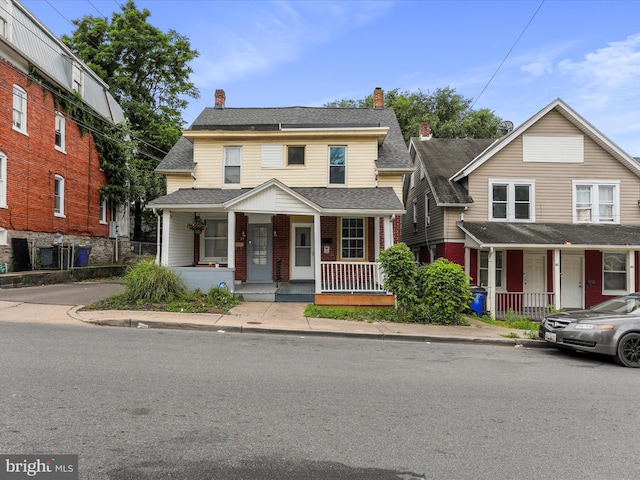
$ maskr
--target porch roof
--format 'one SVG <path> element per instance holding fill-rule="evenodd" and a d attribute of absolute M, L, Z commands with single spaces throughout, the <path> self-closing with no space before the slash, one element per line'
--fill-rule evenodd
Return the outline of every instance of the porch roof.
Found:
<path fill-rule="evenodd" d="M 480 248 L 498 247 L 507 248 L 537 247 L 570 249 L 568 248 L 627 248 L 640 249 L 640 226 L 632 225 L 588 224 L 517 223 L 495 222 L 458 222 L 457 224 L 465 233 L 468 240 L 472 240 Z"/>
<path fill-rule="evenodd" d="M 374 188 L 347 188 L 301 187 L 295 188 L 287 187 L 274 179 L 254 189 L 222 189 L 218 188 L 180 189 L 167 195 L 158 198 L 148 203 L 148 208 L 159 208 L 172 210 L 213 209 L 233 210 L 235 201 L 250 198 L 253 193 L 257 194 L 269 187 L 277 187 L 284 192 L 288 192 L 293 197 L 297 196 L 302 197 L 319 213 L 330 215 L 350 214 L 369 215 L 399 215 L 404 213 L 404 208 L 392 187 Z M 299 213 L 291 211 L 274 211 L 271 213 Z M 243 211 L 241 202 L 238 211 Z"/>

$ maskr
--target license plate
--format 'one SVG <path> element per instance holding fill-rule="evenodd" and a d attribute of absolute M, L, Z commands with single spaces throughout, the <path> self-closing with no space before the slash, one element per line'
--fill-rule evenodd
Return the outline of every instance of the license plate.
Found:
<path fill-rule="evenodd" d="M 544 337 L 546 341 L 552 342 L 556 342 L 556 333 L 549 332 L 545 332 L 545 336 Z"/>

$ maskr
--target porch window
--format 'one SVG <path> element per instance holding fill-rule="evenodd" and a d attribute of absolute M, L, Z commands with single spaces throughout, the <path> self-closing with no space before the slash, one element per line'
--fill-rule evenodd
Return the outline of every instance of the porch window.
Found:
<path fill-rule="evenodd" d="M 365 233 L 363 218 L 341 218 L 341 249 L 342 259 L 360 260 L 364 259 Z"/>
<path fill-rule="evenodd" d="M 201 242 L 201 261 L 206 262 L 227 263 L 227 251 L 228 245 L 227 241 L 228 235 L 228 224 L 227 219 L 206 219 L 205 222 L 208 228 L 202 233 Z"/>
<path fill-rule="evenodd" d="M 490 180 L 490 220 L 507 221 L 534 221 L 534 189 L 535 185 L 533 181 L 529 180 L 521 181 L 512 181 Z"/>
<path fill-rule="evenodd" d="M 627 292 L 627 270 L 626 253 L 603 253 L 603 291 Z"/>
<path fill-rule="evenodd" d="M 586 184 L 582 182 L 574 182 L 574 223 L 619 223 L 619 183 L 592 183 Z"/>
<path fill-rule="evenodd" d="M 241 154 L 242 150 L 241 147 L 224 147 L 224 185 L 235 185 L 240 184 L 241 172 Z"/>
<path fill-rule="evenodd" d="M 287 146 L 287 165 L 305 165 L 305 146 Z"/>
<path fill-rule="evenodd" d="M 342 185 L 346 184 L 346 146 L 329 146 L 329 185 Z"/>
<path fill-rule="evenodd" d="M 479 277 L 479 285 L 484 287 L 488 286 L 489 280 L 489 251 L 480 251 L 479 272 L 478 279 Z M 500 250 L 494 251 L 495 273 L 496 288 L 502 288 L 504 284 L 504 280 L 503 277 L 505 272 L 504 265 L 504 252 Z"/>

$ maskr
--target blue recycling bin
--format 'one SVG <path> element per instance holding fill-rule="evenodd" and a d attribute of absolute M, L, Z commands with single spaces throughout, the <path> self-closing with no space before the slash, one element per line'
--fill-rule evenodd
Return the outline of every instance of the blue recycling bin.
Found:
<path fill-rule="evenodd" d="M 471 286 L 471 290 L 474 297 L 470 307 L 470 310 L 480 317 L 486 312 L 486 298 L 487 294 L 486 290 L 482 287 L 476 286 Z"/>
<path fill-rule="evenodd" d="M 89 256 L 91 251 L 91 247 L 79 246 L 81 247 L 77 247 L 76 254 L 76 260 L 75 265 L 78 267 L 84 267 L 88 266 L 89 262 Z"/>

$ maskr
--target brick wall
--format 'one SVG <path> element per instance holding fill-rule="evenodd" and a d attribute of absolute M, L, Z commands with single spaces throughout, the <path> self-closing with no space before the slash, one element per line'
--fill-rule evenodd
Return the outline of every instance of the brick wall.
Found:
<path fill-rule="evenodd" d="M 276 269 L 278 261 L 281 261 L 280 272 L 282 281 L 286 282 L 289 281 L 290 271 L 290 247 L 291 243 L 290 234 L 290 217 L 287 215 L 274 215 L 272 218 L 272 227 L 277 236 L 273 237 L 273 279 L 277 281 L 277 271 Z"/>
<path fill-rule="evenodd" d="M 52 234 L 58 232 L 65 236 L 78 237 L 108 237 L 108 225 L 100 223 L 100 187 L 106 180 L 104 173 L 100 171 L 99 158 L 92 135 L 88 133 L 81 135 L 78 126 L 67 117 L 65 132 L 66 154 L 54 149 L 55 133 L 55 107 L 52 95 L 4 60 L 0 60 L 0 75 L 5 88 L 0 89 L 0 151 L 7 156 L 7 208 L 0 208 L 0 227 L 10 231 L 12 236 L 17 236 L 16 232 Z M 13 87 L 14 83 L 27 92 L 27 136 L 12 129 Z M 54 216 L 54 179 L 57 174 L 64 178 L 64 218 Z M 8 262 L 10 255 L 10 243 L 0 249 L 0 263 Z"/>

